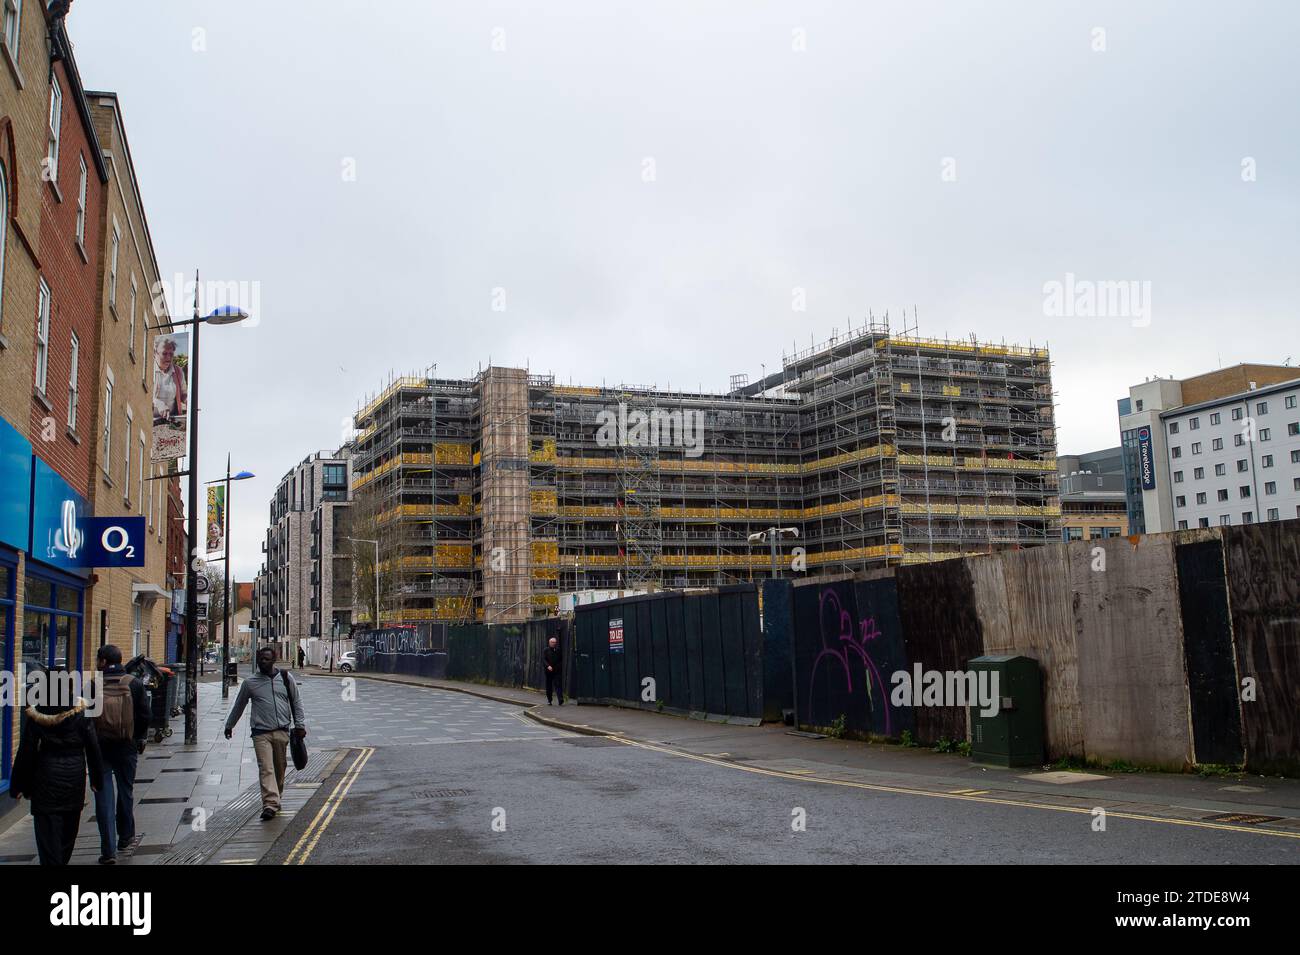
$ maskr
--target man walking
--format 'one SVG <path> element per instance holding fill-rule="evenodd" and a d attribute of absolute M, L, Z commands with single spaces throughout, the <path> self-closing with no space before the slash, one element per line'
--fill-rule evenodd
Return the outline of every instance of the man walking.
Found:
<path fill-rule="evenodd" d="M 547 704 L 552 704 L 553 689 L 558 695 L 559 705 L 563 705 L 562 651 L 558 644 L 557 638 L 551 637 L 543 653 L 543 660 L 545 668 Z"/>
<path fill-rule="evenodd" d="M 121 649 L 109 643 L 98 650 L 96 665 L 102 676 L 101 691 L 103 698 L 101 713 L 94 720 L 103 762 L 103 782 L 95 796 L 96 817 L 101 843 L 100 865 L 110 865 L 116 863 L 116 853 L 126 849 L 135 838 L 133 792 L 138 758 L 145 748 L 150 719 L 150 706 L 142 681 L 123 670 Z"/>
<path fill-rule="evenodd" d="M 258 767 L 263 807 L 261 819 L 271 820 L 279 811 L 287 763 L 286 754 L 290 731 L 301 737 L 306 736 L 305 715 L 296 681 L 288 671 L 276 669 L 277 651 L 271 647 L 262 647 L 256 654 L 257 671 L 241 684 L 239 692 L 225 725 L 225 737 L 230 739 L 247 703 L 252 702 L 250 725 Z"/>

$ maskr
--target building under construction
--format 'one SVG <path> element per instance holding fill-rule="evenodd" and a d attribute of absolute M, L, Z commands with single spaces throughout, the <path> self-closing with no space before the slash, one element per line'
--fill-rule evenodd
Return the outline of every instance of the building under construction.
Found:
<path fill-rule="evenodd" d="M 482 619 L 505 623 L 555 611 L 561 590 L 704 587 L 751 580 L 771 574 L 770 546 L 754 537 L 772 527 L 797 528 L 798 538 L 782 540 L 782 573 L 836 573 L 1060 540 L 1053 407 L 1048 349 L 891 335 L 886 325 L 866 325 L 845 336 L 785 357 L 781 371 L 754 383 L 738 375 L 727 393 L 707 394 L 633 386 L 570 387 L 520 369 L 492 367 L 467 380 L 421 375 L 393 380 L 355 415 L 354 493 L 380 544 L 381 623 Z"/>

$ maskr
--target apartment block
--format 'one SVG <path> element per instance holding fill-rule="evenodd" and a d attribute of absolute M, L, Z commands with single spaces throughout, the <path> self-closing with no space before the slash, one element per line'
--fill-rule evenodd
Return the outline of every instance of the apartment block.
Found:
<path fill-rule="evenodd" d="M 1265 504 L 1262 515 L 1253 507 L 1219 499 L 1220 486 L 1191 491 L 1192 502 L 1205 492 L 1207 511 L 1175 513 L 1176 499 L 1186 489 L 1177 487 L 1203 471 L 1203 479 L 1229 477 L 1228 468 L 1237 469 L 1243 455 L 1238 453 L 1248 443 L 1254 449 L 1253 431 L 1244 424 L 1255 419 L 1248 410 L 1252 392 L 1300 378 L 1299 369 L 1283 365 L 1242 364 L 1186 379 L 1154 378 L 1129 388 L 1129 395 L 1117 402 L 1124 469 L 1129 533 L 1156 533 L 1176 530 L 1184 523 L 1196 527 L 1204 517 L 1217 525 L 1224 516 L 1239 524 L 1249 512 L 1252 520 L 1266 520 L 1271 509 L 1285 517 L 1285 503 Z M 1269 443 L 1279 436 L 1271 422 L 1266 425 Z M 1186 416 L 1182 412 L 1190 408 L 1206 411 Z M 1209 437 L 1203 428 L 1221 429 Z M 1239 494 L 1241 481 L 1230 490 Z M 1234 504 L 1229 509 L 1210 505 Z M 1247 468 L 1255 466 L 1247 456 Z M 1207 455 L 1217 456 L 1207 464 Z M 1222 464 L 1223 474 L 1215 474 Z"/>
<path fill-rule="evenodd" d="M 561 590 L 718 586 L 771 574 L 769 546 L 752 538 L 770 527 L 794 528 L 800 536 L 782 543 L 782 572 L 830 573 L 1043 543 L 1060 538 L 1049 356 L 1045 349 L 895 336 L 883 325 L 871 325 L 783 360 L 781 370 L 756 383 L 735 375 L 727 392 L 708 394 L 630 385 L 612 387 L 566 385 L 521 369 L 489 368 L 470 380 L 411 376 L 393 381 L 358 411 L 353 465 L 357 536 L 380 539 L 381 623 L 478 619 L 502 623 L 556 611 Z M 374 616 L 358 599 L 359 618 Z"/>
<path fill-rule="evenodd" d="M 1170 479 L 1163 485 L 1172 500 L 1173 519 L 1176 529 L 1243 524 L 1300 518 L 1300 375 L 1288 381 L 1181 407 L 1160 414 L 1169 456 L 1164 468 Z"/>
<path fill-rule="evenodd" d="M 254 583 L 251 599 L 253 610 L 251 622 L 259 644 L 272 643 L 283 658 L 293 658 L 301 640 L 330 637 L 335 630 L 346 636 L 353 623 L 353 544 L 344 538 L 351 536 L 351 449 L 346 447 L 335 451 L 319 451 L 303 459 L 282 478 L 270 506 L 270 523 L 263 549 L 266 559 Z"/>

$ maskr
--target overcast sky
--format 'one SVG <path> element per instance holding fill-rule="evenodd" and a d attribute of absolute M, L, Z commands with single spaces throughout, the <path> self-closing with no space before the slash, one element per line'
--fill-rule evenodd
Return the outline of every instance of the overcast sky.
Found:
<path fill-rule="evenodd" d="M 465 377 L 492 361 L 572 380 L 725 390 L 730 375 L 778 369 L 783 353 L 888 311 L 895 324 L 915 307 L 921 334 L 1051 345 L 1062 454 L 1117 445 L 1115 399 L 1149 375 L 1187 376 L 1241 361 L 1300 363 L 1300 70 L 1296 58 L 1300 5 L 1293 2 L 764 2 L 255 2 L 251 0 L 76 0 L 68 21 L 86 87 L 118 91 L 162 273 L 246 284 L 255 323 L 205 331 L 202 352 L 202 476 L 218 477 L 229 449 L 235 466 L 258 473 L 233 494 L 234 570 L 241 581 L 256 574 L 271 496 L 281 475 L 310 452 L 339 445 L 343 420 L 392 374 L 438 365 L 438 373 Z M 1045 286 L 1074 281 L 1135 282 L 1128 314 L 1053 308 Z"/>

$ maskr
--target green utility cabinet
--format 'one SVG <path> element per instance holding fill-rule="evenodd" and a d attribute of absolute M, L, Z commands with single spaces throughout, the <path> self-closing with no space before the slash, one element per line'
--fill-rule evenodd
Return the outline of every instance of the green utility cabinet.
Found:
<path fill-rule="evenodd" d="M 1041 674 L 1038 661 L 1030 657 L 1010 655 L 990 655 L 972 659 L 969 665 L 976 678 L 977 687 L 993 688 L 993 674 L 997 676 L 998 707 L 995 715 L 982 715 L 979 701 L 970 701 L 971 759 L 976 762 L 1011 767 L 1042 765 L 1045 743 Z"/>

